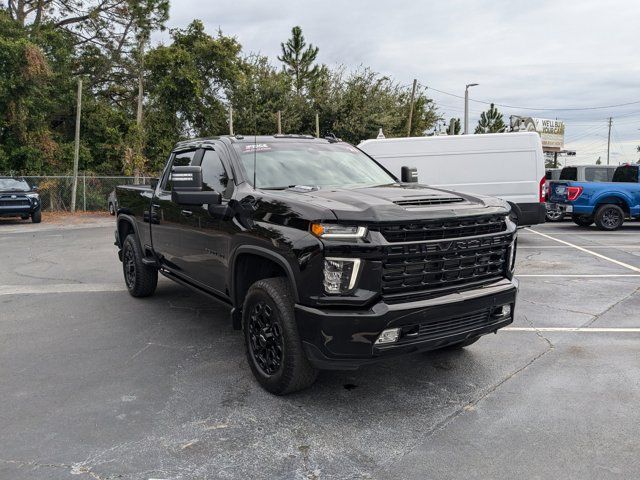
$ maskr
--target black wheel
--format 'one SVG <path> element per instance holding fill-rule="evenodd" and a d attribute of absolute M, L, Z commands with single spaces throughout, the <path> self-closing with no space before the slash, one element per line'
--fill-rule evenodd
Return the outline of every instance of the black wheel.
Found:
<path fill-rule="evenodd" d="M 610 204 L 600 206 L 596 212 L 595 219 L 596 226 L 601 230 L 612 231 L 616 230 L 622 226 L 625 216 L 624 212 L 618 205 Z"/>
<path fill-rule="evenodd" d="M 41 211 L 42 210 L 38 209 L 31 214 L 31 218 L 33 223 L 40 223 L 41 221 Z"/>
<path fill-rule="evenodd" d="M 123 270 L 125 282 L 128 290 L 131 295 L 135 297 L 144 297 L 152 295 L 156 289 L 158 277 L 158 270 L 142 263 L 142 253 L 134 234 L 129 234 L 126 238 L 123 244 Z"/>
<path fill-rule="evenodd" d="M 254 375 L 263 388 L 276 395 L 281 395 L 304 389 L 313 384 L 317 377 L 318 371 L 309 362 L 303 350 L 297 329 L 293 308 L 294 302 L 287 279 L 281 278 L 272 278 L 258 281 L 251 286 L 246 296 L 243 306 L 243 325 L 248 361 Z"/>
<path fill-rule="evenodd" d="M 584 215 L 573 215 L 572 217 L 572 221 L 577 225 L 581 227 L 587 227 L 594 223 L 594 219 L 592 216 Z"/>
<path fill-rule="evenodd" d="M 467 340 L 464 341 L 449 345 L 443 348 L 445 350 L 457 350 L 462 349 L 473 344 L 479 340 L 481 338 L 478 336 L 467 339 Z"/>
<path fill-rule="evenodd" d="M 115 208 L 113 204 L 111 203 L 109 203 L 108 207 L 109 213 L 110 215 L 115 216 Z"/>

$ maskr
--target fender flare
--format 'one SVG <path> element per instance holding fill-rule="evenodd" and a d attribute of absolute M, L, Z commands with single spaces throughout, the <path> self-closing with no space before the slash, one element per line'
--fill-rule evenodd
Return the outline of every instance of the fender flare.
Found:
<path fill-rule="evenodd" d="M 117 218 L 116 226 L 117 238 L 118 246 L 121 251 L 124 239 L 121 234 L 120 229 L 120 225 L 123 223 L 128 223 L 131 227 L 134 233 L 136 241 L 141 252 L 145 252 L 144 251 L 140 242 L 140 238 L 137 224 L 132 216 L 124 214 L 119 214 Z"/>
<path fill-rule="evenodd" d="M 624 203 L 629 211 L 631 211 L 631 199 L 627 197 L 624 193 L 617 192 L 605 191 L 595 196 L 592 202 L 595 210 L 596 205 L 610 203 L 612 202 L 603 202 L 603 200 L 614 199 Z"/>
<path fill-rule="evenodd" d="M 238 256 L 245 253 L 248 253 L 260 256 L 270 260 L 282 267 L 286 274 L 291 286 L 296 304 L 299 299 L 296 277 L 290 264 L 282 255 L 267 248 L 255 245 L 239 245 L 233 252 L 230 257 L 229 261 L 228 282 L 232 303 L 234 307 L 238 307 L 238 303 L 236 298 L 235 285 L 236 277 L 235 279 L 236 261 Z"/>

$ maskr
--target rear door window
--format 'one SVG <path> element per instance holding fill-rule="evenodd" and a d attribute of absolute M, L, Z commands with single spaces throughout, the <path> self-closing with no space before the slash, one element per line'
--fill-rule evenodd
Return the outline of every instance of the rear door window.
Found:
<path fill-rule="evenodd" d="M 609 169 L 600 167 L 585 167 L 585 181 L 592 182 L 606 182 L 610 181 L 610 178 L 608 172 Z"/>
<path fill-rule="evenodd" d="M 564 167 L 561 172 L 559 180 L 563 180 L 576 181 L 577 179 L 577 167 Z"/>
<path fill-rule="evenodd" d="M 638 183 L 639 177 L 639 167 L 636 165 L 624 165 L 616 168 L 613 178 L 612 182 Z"/>

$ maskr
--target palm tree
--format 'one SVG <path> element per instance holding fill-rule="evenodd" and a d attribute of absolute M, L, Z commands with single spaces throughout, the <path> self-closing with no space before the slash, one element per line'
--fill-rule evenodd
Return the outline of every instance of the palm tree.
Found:
<path fill-rule="evenodd" d="M 478 134 L 491 133 L 501 133 L 506 131 L 506 126 L 503 119 L 503 115 L 498 110 L 492 102 L 488 111 L 482 113 L 474 133 Z"/>

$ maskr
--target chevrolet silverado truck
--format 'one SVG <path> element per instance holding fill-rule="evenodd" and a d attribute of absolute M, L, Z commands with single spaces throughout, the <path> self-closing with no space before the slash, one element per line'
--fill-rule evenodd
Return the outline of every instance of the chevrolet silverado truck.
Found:
<path fill-rule="evenodd" d="M 628 164 L 616 167 L 611 182 L 593 182 L 555 181 L 550 184 L 550 198 L 551 208 L 571 215 L 574 222 L 579 226 L 587 227 L 595 223 L 600 230 L 614 231 L 621 227 L 626 218 L 640 218 L 640 183 L 639 172 L 640 166 Z"/>
<path fill-rule="evenodd" d="M 41 201 L 35 187 L 30 186 L 24 178 L 14 177 L 0 177 L 0 216 L 5 217 L 18 217 L 24 220 L 31 218 L 33 223 L 41 223 Z"/>
<path fill-rule="evenodd" d="M 150 296 L 156 288 L 158 273 L 229 305 L 231 324 L 243 332 L 248 362 L 256 379 L 267 391 L 283 395 L 312 385 L 320 369 L 352 369 L 390 356 L 447 347 L 462 348 L 512 322 L 518 284 L 513 275 L 516 250 L 516 225 L 509 219 L 510 207 L 502 200 L 456 193 L 400 181 L 362 151 L 335 138 L 319 139 L 307 136 L 277 135 L 253 137 L 230 136 L 186 141 L 176 144 L 159 179 L 150 186 L 123 186 L 116 189 L 119 202 L 115 238 L 128 292 L 135 297 Z"/>

